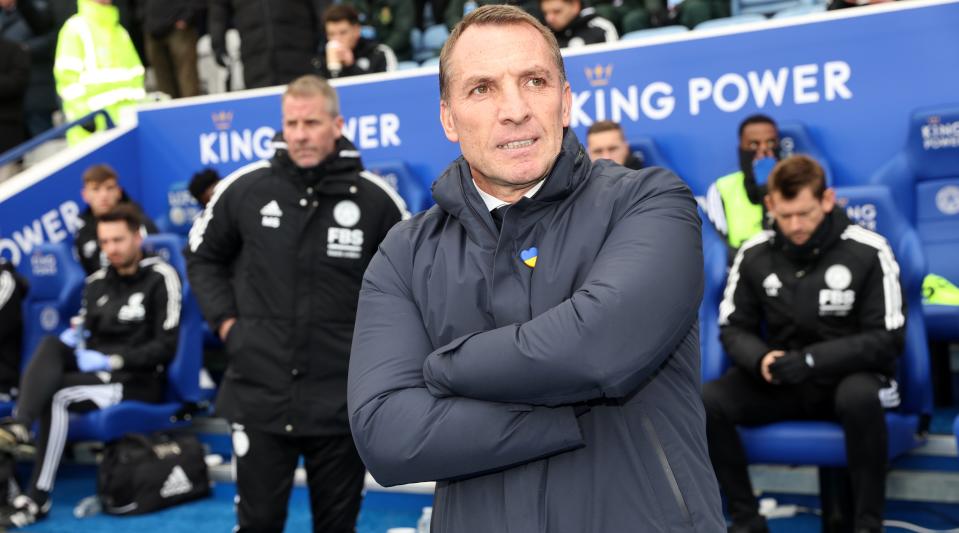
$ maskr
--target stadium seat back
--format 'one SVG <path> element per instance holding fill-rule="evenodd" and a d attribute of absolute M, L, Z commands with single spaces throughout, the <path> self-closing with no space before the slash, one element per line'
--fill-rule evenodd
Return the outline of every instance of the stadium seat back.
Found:
<path fill-rule="evenodd" d="M 57 335 L 69 326 L 70 318 L 76 314 L 80 308 L 85 278 L 85 274 L 74 258 L 72 249 L 66 241 L 58 243 L 45 243 L 38 246 L 28 255 L 23 258 L 19 270 L 30 284 L 30 289 L 23 303 L 24 336 L 22 365 L 25 365 L 42 338 L 47 335 Z"/>
<path fill-rule="evenodd" d="M 376 162 L 366 163 L 367 169 L 381 177 L 399 193 L 406 203 L 409 211 L 414 214 L 431 206 L 433 202 L 429 189 L 422 181 L 417 178 L 405 162 L 397 160 L 387 160 Z"/>
<path fill-rule="evenodd" d="M 932 401 L 928 348 L 921 302 L 921 285 L 927 269 L 924 253 L 917 232 L 897 208 L 888 188 L 880 186 L 857 186 L 836 188 L 837 204 L 844 209 L 853 221 L 884 236 L 892 249 L 900 269 L 900 281 L 906 297 L 907 313 L 906 343 L 904 353 L 900 361 L 900 382 L 902 386 L 902 409 L 911 413 L 931 413 Z"/>

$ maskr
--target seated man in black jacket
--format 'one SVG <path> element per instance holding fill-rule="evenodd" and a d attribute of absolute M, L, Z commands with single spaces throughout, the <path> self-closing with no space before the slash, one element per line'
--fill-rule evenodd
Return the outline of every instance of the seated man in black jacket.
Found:
<path fill-rule="evenodd" d="M 119 184 L 117 172 L 108 164 L 96 164 L 87 168 L 82 175 L 83 185 L 81 195 L 88 207 L 80 214 L 77 231 L 74 238 L 75 253 L 86 274 L 90 275 L 108 264 L 106 257 L 99 248 L 97 236 L 97 218 L 111 211 L 119 205 L 129 205 L 135 208 L 142 223 L 140 230 L 141 235 L 159 232 L 154 223 L 144 215 L 140 206 L 129 197 Z"/>
<path fill-rule="evenodd" d="M 765 204 L 774 221 L 773 227 L 742 244 L 730 271 L 719 315 L 723 345 L 734 364 L 722 378 L 705 384 L 703 393 L 707 416 L 707 432 L 711 460 L 733 520 L 732 532 L 768 532 L 765 520 L 759 515 L 747 470 L 747 460 L 735 426 L 764 424 L 789 419 L 836 419 L 843 426 L 853 493 L 855 532 L 882 531 L 888 435 L 883 410 L 899 406 L 899 393 L 893 378 L 904 341 L 905 312 L 897 262 L 884 237 L 850 222 L 842 209 L 835 209 L 835 192 L 826 188 L 823 169 L 811 158 L 798 155 L 781 161 L 770 174 Z"/>
<path fill-rule="evenodd" d="M 581 0 L 540 0 L 540 8 L 547 26 L 552 30 L 561 48 L 573 48 L 595 43 L 612 42 L 618 40 L 618 34 L 613 23 L 601 17 L 596 15 L 593 8 L 583 8 Z"/>
<path fill-rule="evenodd" d="M 70 411 L 87 411 L 109 407 L 125 399 L 152 402 L 162 401 L 165 382 L 165 367 L 174 356 L 177 344 L 181 298 L 180 281 L 174 268 L 157 257 L 145 257 L 141 250 L 140 219 L 136 209 L 128 205 L 121 205 L 98 219 L 97 230 L 98 238 L 110 264 L 87 278 L 80 315 L 82 323 L 56 337 L 44 337 L 29 363 L 21 380 L 19 399 L 12 419 L 0 427 L 0 451 L 29 453 L 33 447 L 28 429 L 36 421 L 40 421 L 40 436 L 36 448 L 36 462 L 27 492 L 15 498 L 11 507 L 0 512 L 0 527 L 23 527 L 45 516 L 51 505 L 50 498 L 55 476 L 66 441 Z"/>
<path fill-rule="evenodd" d="M 326 52 L 319 62 L 318 73 L 325 78 L 333 78 L 396 70 L 397 66 L 396 56 L 388 46 L 362 37 L 359 15 L 355 8 L 346 4 L 332 5 L 324 12 L 323 19 L 327 37 Z"/>
<path fill-rule="evenodd" d="M 16 397 L 20 373 L 22 343 L 23 337 L 22 302 L 28 290 L 28 283 L 5 258 L 0 257 L 0 402 L 8 402 Z"/>

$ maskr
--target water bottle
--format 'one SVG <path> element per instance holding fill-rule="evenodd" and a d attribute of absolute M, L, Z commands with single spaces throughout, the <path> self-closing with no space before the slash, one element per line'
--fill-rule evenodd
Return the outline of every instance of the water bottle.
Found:
<path fill-rule="evenodd" d="M 428 506 L 422 508 L 422 513 L 417 523 L 417 533 L 430 533 L 431 525 L 432 507 Z"/>
<path fill-rule="evenodd" d="M 75 316 L 70 319 L 70 326 L 74 330 L 76 337 L 76 350 L 78 351 L 86 349 L 86 343 L 84 321 L 84 314 L 81 312 L 80 314 Z"/>
<path fill-rule="evenodd" d="M 95 515 L 101 512 L 102 507 L 99 497 L 95 495 L 83 498 L 74 508 L 73 513 L 76 518 L 82 518 Z"/>

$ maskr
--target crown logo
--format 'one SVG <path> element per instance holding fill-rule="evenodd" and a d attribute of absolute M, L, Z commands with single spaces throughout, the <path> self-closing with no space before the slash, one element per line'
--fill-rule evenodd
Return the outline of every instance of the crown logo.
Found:
<path fill-rule="evenodd" d="M 604 65 L 598 64 L 592 67 L 586 67 L 584 70 L 586 77 L 590 85 L 594 87 L 600 87 L 608 85 L 613 72 L 613 64 Z"/>
<path fill-rule="evenodd" d="M 221 111 L 210 114 L 214 125 L 217 130 L 228 130 L 231 126 L 233 118 L 233 112 L 227 111 Z"/>
<path fill-rule="evenodd" d="M 928 124 L 937 124 L 941 123 L 941 117 L 939 116 L 933 115 L 928 118 L 927 121 Z"/>

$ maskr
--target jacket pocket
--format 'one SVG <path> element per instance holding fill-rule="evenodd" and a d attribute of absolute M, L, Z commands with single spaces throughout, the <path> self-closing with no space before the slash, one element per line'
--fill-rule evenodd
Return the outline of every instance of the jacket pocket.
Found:
<path fill-rule="evenodd" d="M 673 502 L 679 510 L 682 520 L 692 528 L 693 524 L 690 512 L 688 506 L 680 488 L 661 441 L 654 425 L 649 417 L 646 413 L 640 413 L 639 416 L 643 432 L 646 434 L 651 446 L 651 450 L 668 486 Z"/>

